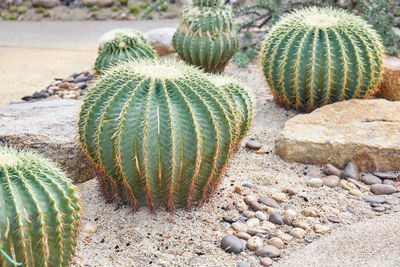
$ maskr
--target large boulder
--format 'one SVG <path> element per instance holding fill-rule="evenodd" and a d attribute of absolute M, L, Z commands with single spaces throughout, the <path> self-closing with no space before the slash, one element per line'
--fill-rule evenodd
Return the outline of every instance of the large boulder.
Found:
<path fill-rule="evenodd" d="M 372 99 L 370 100 L 352 100 L 326 105 L 308 114 L 298 115 L 287 121 L 280 135 L 275 142 L 276 153 L 286 161 L 294 161 L 303 163 L 320 164 L 330 163 L 342 169 L 350 161 L 355 161 L 359 167 L 361 171 L 379 171 L 400 170 L 400 102 L 393 102 L 382 99 Z"/>
<path fill-rule="evenodd" d="M 113 5 L 114 4 L 114 0 L 83 0 L 83 5 L 87 7 L 91 7 L 97 5 L 95 6 L 102 7 L 109 7 Z"/>
<path fill-rule="evenodd" d="M 167 55 L 175 52 L 175 51 L 172 44 L 172 40 L 173 36 L 176 31 L 176 28 L 156 28 L 158 29 L 151 30 L 145 33 L 145 36 L 149 41 L 152 47 L 156 50 L 158 55 L 161 56 Z"/>
<path fill-rule="evenodd" d="M 59 5 L 59 0 L 32 0 L 32 4 L 34 7 L 38 7 L 51 8 L 55 7 Z"/>
<path fill-rule="evenodd" d="M 77 122 L 81 101 L 75 100 L 43 100 L 35 102 L 23 102 L 0 107 L 0 143 L 22 147 L 32 148 L 51 158 L 62 166 L 67 172 L 69 177 L 75 182 L 83 182 L 96 176 L 94 171 L 86 157 L 81 151 L 77 139 Z"/>
<path fill-rule="evenodd" d="M 379 97 L 394 101 L 400 101 L 400 58 L 392 57 L 387 57 L 384 61 L 384 69 L 383 78 L 379 86 L 379 91 L 377 95 Z"/>

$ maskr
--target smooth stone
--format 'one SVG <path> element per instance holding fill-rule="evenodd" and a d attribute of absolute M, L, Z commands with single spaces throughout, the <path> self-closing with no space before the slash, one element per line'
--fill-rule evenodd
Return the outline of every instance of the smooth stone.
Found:
<path fill-rule="evenodd" d="M 247 222 L 246 220 L 246 225 L 248 228 L 249 229 L 258 227 L 260 224 L 260 220 L 257 218 L 250 218 Z"/>
<path fill-rule="evenodd" d="M 266 244 L 271 245 L 279 249 L 281 249 L 282 248 L 284 244 L 282 240 L 280 238 L 276 237 L 273 237 L 266 242 L 268 243 Z"/>
<path fill-rule="evenodd" d="M 271 198 L 278 202 L 282 202 L 287 200 L 287 195 L 284 193 L 276 193 L 272 195 Z"/>
<path fill-rule="evenodd" d="M 332 216 L 328 217 L 327 216 L 328 221 L 332 222 L 333 223 L 339 223 L 342 221 L 340 219 L 336 217 L 330 217 Z"/>
<path fill-rule="evenodd" d="M 319 178 L 313 178 L 311 179 L 307 182 L 308 187 L 309 186 L 314 187 L 321 187 L 323 185 L 323 181 Z"/>
<path fill-rule="evenodd" d="M 384 184 L 394 185 L 395 182 L 393 180 L 386 179 L 383 181 L 383 185 Z"/>
<path fill-rule="evenodd" d="M 380 203 L 370 202 L 370 206 L 373 207 L 379 207 L 382 205 L 378 204 Z"/>
<path fill-rule="evenodd" d="M 263 206 L 257 201 L 251 201 L 247 203 L 250 209 L 254 211 L 259 211 L 263 209 Z"/>
<path fill-rule="evenodd" d="M 372 208 L 374 211 L 381 212 L 385 211 L 385 207 L 381 206 L 376 206 L 378 207 L 374 207 Z"/>
<path fill-rule="evenodd" d="M 277 237 L 279 238 L 284 242 L 289 242 L 293 240 L 293 237 L 291 235 L 284 233 L 281 234 Z"/>
<path fill-rule="evenodd" d="M 259 142 L 254 140 L 250 140 L 246 142 L 246 146 L 247 148 L 257 150 L 261 148 L 262 146 L 263 145 Z"/>
<path fill-rule="evenodd" d="M 284 214 L 282 219 L 283 223 L 287 225 L 291 225 L 294 219 L 294 216 L 290 214 Z"/>
<path fill-rule="evenodd" d="M 306 233 L 306 231 L 304 229 L 300 228 L 294 228 L 290 230 L 290 235 L 298 239 L 303 239 L 305 237 Z"/>
<path fill-rule="evenodd" d="M 261 220 L 267 220 L 267 216 L 261 211 L 257 211 L 255 214 L 256 217 Z"/>
<path fill-rule="evenodd" d="M 276 225 L 271 222 L 267 221 L 263 221 L 261 227 L 266 229 L 268 230 L 272 230 L 276 229 Z"/>
<path fill-rule="evenodd" d="M 260 198 L 259 201 L 260 202 L 265 205 L 273 208 L 280 208 L 279 204 L 278 203 L 278 202 L 271 198 L 267 197 L 262 197 L 264 198 Z"/>
<path fill-rule="evenodd" d="M 249 219 L 247 217 L 241 216 L 235 221 L 240 222 L 245 222 Z"/>
<path fill-rule="evenodd" d="M 251 228 L 253 229 L 248 229 L 247 233 L 252 236 L 259 234 L 264 235 L 268 234 L 269 232 L 267 230 L 261 229 Z"/>
<path fill-rule="evenodd" d="M 297 193 L 297 191 L 291 188 L 286 188 L 282 189 L 282 192 L 287 194 L 291 196 L 294 195 L 298 194 Z"/>
<path fill-rule="evenodd" d="M 381 184 L 382 182 L 382 180 L 378 177 L 374 175 L 370 174 L 365 174 L 365 175 L 361 177 L 361 181 L 366 184 L 369 185 L 377 184 Z"/>
<path fill-rule="evenodd" d="M 351 178 L 347 178 L 347 181 L 353 184 L 361 190 L 365 192 L 369 192 L 370 190 L 369 186 L 368 186 L 357 180 Z"/>
<path fill-rule="evenodd" d="M 267 245 L 257 249 L 255 253 L 257 255 L 255 256 L 264 257 L 268 257 L 272 258 L 276 257 L 280 257 L 281 253 L 281 251 L 277 248 L 271 245 Z"/>
<path fill-rule="evenodd" d="M 335 187 L 339 185 L 340 181 L 340 177 L 335 175 L 328 175 L 330 176 L 322 177 L 321 179 L 324 185 L 333 188 L 331 187 Z"/>
<path fill-rule="evenodd" d="M 278 213 L 273 213 L 269 215 L 269 221 L 275 224 L 282 225 L 283 223 L 283 221 L 281 215 Z"/>
<path fill-rule="evenodd" d="M 355 162 L 351 161 L 346 165 L 346 166 L 342 173 L 342 177 L 343 176 L 347 178 L 352 178 L 358 180 L 359 180 L 359 172 L 358 167 Z"/>
<path fill-rule="evenodd" d="M 73 81 L 75 83 L 77 83 L 86 82 L 90 80 L 90 77 L 86 76 L 80 76 L 76 77 Z"/>
<path fill-rule="evenodd" d="M 385 201 L 385 203 L 392 205 L 398 205 L 400 202 L 399 200 L 391 197 L 389 199 L 388 197 Z"/>
<path fill-rule="evenodd" d="M 238 263 L 237 267 L 251 267 L 251 264 L 248 262 L 242 262 Z"/>
<path fill-rule="evenodd" d="M 314 210 L 308 208 L 304 208 L 301 212 L 304 216 L 309 217 L 318 217 L 318 213 Z"/>
<path fill-rule="evenodd" d="M 97 232 L 98 226 L 96 224 L 92 223 L 86 223 L 83 227 L 82 229 L 84 233 L 85 232 L 91 234 L 93 234 Z"/>
<path fill-rule="evenodd" d="M 353 196 L 359 197 L 363 195 L 361 191 L 357 189 L 351 189 L 350 191 L 349 189 L 349 194 Z"/>
<path fill-rule="evenodd" d="M 236 234 L 237 237 L 241 239 L 248 240 L 251 236 L 251 235 L 245 232 L 240 232 Z"/>
<path fill-rule="evenodd" d="M 307 223 L 299 221 L 295 221 L 291 224 L 295 227 L 300 228 L 306 230 L 310 229 L 309 228 L 309 225 Z"/>
<path fill-rule="evenodd" d="M 247 246 L 250 250 L 254 250 L 253 251 L 263 246 L 263 241 L 260 237 L 256 236 L 254 236 L 250 237 L 247 241 Z"/>
<path fill-rule="evenodd" d="M 327 225 L 319 224 L 315 224 L 314 226 L 314 230 L 316 233 L 320 233 L 323 234 L 328 232 L 332 229 Z"/>
<path fill-rule="evenodd" d="M 238 232 L 247 232 L 248 228 L 248 227 L 245 223 L 239 222 L 234 222 L 236 223 L 232 223 L 231 225 L 234 230 Z"/>
<path fill-rule="evenodd" d="M 241 252 L 245 249 L 244 248 L 242 241 L 237 237 L 233 235 L 226 235 L 221 241 L 221 248 L 226 251 L 228 252 L 232 252 L 236 254 Z"/>
<path fill-rule="evenodd" d="M 267 257 L 260 257 L 260 264 L 263 266 L 271 266 L 273 264 L 273 260 L 271 258 Z"/>
<path fill-rule="evenodd" d="M 374 175 L 382 179 L 395 179 L 399 178 L 399 175 L 393 172 L 373 172 Z"/>
<path fill-rule="evenodd" d="M 251 202 L 256 201 L 258 200 L 256 196 L 252 195 L 249 195 L 245 197 L 244 200 L 244 201 L 247 205 Z"/>
<path fill-rule="evenodd" d="M 378 195 L 384 194 L 387 195 L 393 194 L 393 193 L 397 192 L 397 190 L 393 185 L 385 184 L 373 184 L 370 189 L 373 194 Z"/>
<path fill-rule="evenodd" d="M 242 215 L 248 218 L 254 218 L 256 217 L 255 212 L 248 210 L 244 210 L 246 211 L 243 211 Z"/>
<path fill-rule="evenodd" d="M 331 164 L 325 164 L 322 169 L 324 174 L 328 175 L 329 176 L 331 175 L 340 177 L 342 171 Z"/>
<path fill-rule="evenodd" d="M 236 208 L 239 212 L 243 212 L 248 209 L 248 206 L 243 202 L 237 202 L 236 204 Z"/>

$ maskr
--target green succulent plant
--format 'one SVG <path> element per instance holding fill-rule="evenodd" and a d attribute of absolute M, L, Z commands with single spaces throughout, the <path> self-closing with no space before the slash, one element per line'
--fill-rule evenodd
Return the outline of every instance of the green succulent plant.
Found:
<path fill-rule="evenodd" d="M 20 264 L 27 267 L 40 266 L 69 266 L 74 253 L 80 218 L 80 211 L 79 198 L 76 192 L 76 188 L 59 168 L 55 164 L 35 153 L 27 151 L 0 146 L 0 267 L 13 266 Z"/>
<path fill-rule="evenodd" d="M 17 18 L 17 16 L 13 14 L 7 13 L 3 15 L 3 19 L 6 20 L 16 20 Z"/>
<path fill-rule="evenodd" d="M 194 1 L 194 7 L 184 9 L 181 19 L 180 25 L 173 37 L 173 45 L 180 58 L 190 64 L 195 65 L 209 72 L 222 72 L 230 59 L 238 50 L 239 41 L 237 33 L 234 27 L 231 8 L 228 6 L 221 6 L 219 1 L 200 1 Z"/>
<path fill-rule="evenodd" d="M 139 14 L 141 10 L 135 5 L 131 5 L 129 8 L 131 12 L 131 13 L 135 14 Z"/>
<path fill-rule="evenodd" d="M 17 9 L 17 13 L 19 14 L 23 14 L 27 12 L 27 9 L 24 7 L 20 7 Z"/>
<path fill-rule="evenodd" d="M 115 65 L 120 62 L 142 58 L 148 58 L 152 59 L 157 57 L 156 53 L 142 33 L 132 29 L 117 29 L 106 33 L 101 38 L 99 42 L 98 56 L 95 63 L 95 69 L 98 74 L 102 74 L 107 69 Z"/>
<path fill-rule="evenodd" d="M 96 12 L 100 10 L 100 7 L 96 5 L 89 7 L 89 11 L 92 12 Z"/>
<path fill-rule="evenodd" d="M 261 63 L 266 80 L 277 102 L 281 105 L 288 108 L 294 108 L 299 111 L 311 111 L 316 108 L 333 102 L 356 98 L 368 98 L 376 92 L 378 83 L 382 75 L 382 61 L 384 49 L 381 39 L 375 31 L 362 19 L 345 11 L 328 8 L 308 8 L 295 11 L 285 16 L 273 27 L 266 37 L 260 49 Z"/>
<path fill-rule="evenodd" d="M 168 10 L 168 3 L 167 2 L 163 2 L 160 6 L 160 10 L 165 12 L 166 11 Z"/>
<path fill-rule="evenodd" d="M 18 11 L 16 10 L 18 9 L 17 6 L 11 6 L 9 9 L 9 11 L 13 13 Z"/>
<path fill-rule="evenodd" d="M 42 7 L 39 7 L 35 9 L 35 12 L 39 14 L 43 14 L 46 10 L 46 9 Z"/>
<path fill-rule="evenodd" d="M 122 63 L 107 71 L 89 90 L 82 104 L 78 128 L 82 148 L 97 168 L 104 193 L 108 200 L 119 199 L 130 204 L 134 210 L 146 204 L 153 210 L 160 206 L 173 210 L 178 207 L 191 207 L 208 199 L 214 192 L 229 158 L 241 136 L 242 116 L 237 109 L 239 105 L 232 101 L 228 92 L 217 86 L 202 71 L 181 62 L 169 61 L 160 62 L 153 60 L 144 59 Z M 242 95 L 236 98 L 241 102 Z"/>

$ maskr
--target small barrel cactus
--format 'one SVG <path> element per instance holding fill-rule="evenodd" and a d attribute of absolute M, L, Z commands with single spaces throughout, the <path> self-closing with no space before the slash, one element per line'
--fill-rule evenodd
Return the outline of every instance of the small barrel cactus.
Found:
<path fill-rule="evenodd" d="M 76 193 L 76 189 L 61 170 L 48 160 L 33 152 L 21 151 L 11 148 L 0 146 L 0 266 L 14 266 L 18 263 L 28 267 L 35 266 L 69 266 L 75 250 L 80 216 L 79 198 Z"/>
<path fill-rule="evenodd" d="M 117 29 L 105 33 L 101 38 L 99 42 L 98 56 L 95 63 L 95 69 L 98 74 L 102 74 L 106 70 L 117 63 L 134 59 L 147 58 L 151 59 L 156 58 L 156 53 L 142 33 L 133 29 Z"/>
<path fill-rule="evenodd" d="M 295 11 L 287 15 L 276 24 L 267 35 L 262 45 L 260 52 L 262 60 L 261 64 L 268 84 L 276 100 L 280 105 L 300 111 L 311 111 L 316 108 L 329 103 L 355 98 L 368 98 L 376 92 L 378 83 L 382 74 L 382 61 L 384 49 L 381 39 L 375 31 L 362 19 L 345 11 L 328 8 L 318 8 L 314 7 Z"/>
<path fill-rule="evenodd" d="M 88 92 L 82 105 L 79 122 L 79 134 L 82 147 L 97 168 L 104 195 L 110 200 L 116 198 L 131 204 L 133 209 L 147 204 L 153 210 L 158 207 L 165 207 L 172 211 L 178 207 L 190 207 L 208 199 L 215 189 L 231 154 L 238 140 L 241 124 L 237 117 L 239 113 L 228 94 L 213 84 L 205 74 L 193 67 L 174 61 L 159 62 L 151 60 L 141 60 L 120 64 L 101 77 Z"/>
<path fill-rule="evenodd" d="M 230 59 L 238 50 L 239 41 L 237 33 L 234 27 L 231 8 L 228 6 L 221 6 L 220 1 L 210 0 L 198 0 L 193 2 L 195 6 L 191 9 L 185 8 L 182 15 L 180 25 L 173 37 L 173 45 L 180 58 L 190 64 L 195 65 L 209 72 L 222 72 Z"/>

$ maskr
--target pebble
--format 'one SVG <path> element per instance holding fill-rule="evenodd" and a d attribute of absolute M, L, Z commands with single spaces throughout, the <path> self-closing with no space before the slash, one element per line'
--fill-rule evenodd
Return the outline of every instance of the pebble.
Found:
<path fill-rule="evenodd" d="M 381 206 L 376 206 L 378 207 L 374 207 L 371 209 L 378 212 L 382 212 L 385 211 L 385 207 Z"/>
<path fill-rule="evenodd" d="M 384 184 L 394 185 L 395 182 L 393 180 L 386 179 L 383 181 L 383 185 Z"/>
<path fill-rule="evenodd" d="M 339 185 L 340 181 L 340 177 L 335 175 L 331 175 L 321 178 L 322 181 L 324 185 L 333 188 L 331 187 L 335 187 Z"/>
<path fill-rule="evenodd" d="M 255 186 L 247 183 L 245 183 L 244 182 L 243 187 L 245 187 L 252 189 L 257 190 L 259 189 Z"/>
<path fill-rule="evenodd" d="M 356 189 L 351 189 L 350 191 L 349 189 L 349 194 L 354 196 L 358 197 L 362 196 L 362 192 L 360 190 Z"/>
<path fill-rule="evenodd" d="M 340 183 L 340 187 L 346 190 L 350 191 L 351 189 L 355 189 L 358 187 L 352 183 L 349 182 L 345 180 L 341 180 Z"/>
<path fill-rule="evenodd" d="M 289 242 L 293 240 L 293 237 L 291 235 L 284 233 L 280 234 L 278 237 L 284 242 Z"/>
<path fill-rule="evenodd" d="M 341 174 L 341 170 L 330 164 L 327 164 L 323 166 L 323 170 L 322 168 L 324 174 L 329 175 L 339 176 L 340 178 Z"/>
<path fill-rule="evenodd" d="M 255 214 L 256 217 L 261 220 L 267 220 L 267 216 L 261 211 L 257 211 Z"/>
<path fill-rule="evenodd" d="M 299 221 L 295 221 L 291 224 L 295 227 L 300 228 L 305 230 L 309 229 L 309 227 L 307 223 Z"/>
<path fill-rule="evenodd" d="M 269 233 L 268 231 L 261 229 L 257 229 L 253 228 L 251 229 L 250 229 L 246 232 L 250 235 L 253 236 L 259 234 L 264 235 Z"/>
<path fill-rule="evenodd" d="M 248 228 L 249 229 L 258 227 L 260 224 L 260 220 L 257 218 L 250 218 L 250 219 L 246 221 L 246 225 Z"/>
<path fill-rule="evenodd" d="M 232 203 L 231 203 L 226 206 L 226 210 L 230 211 L 235 209 L 235 205 Z"/>
<path fill-rule="evenodd" d="M 374 175 L 383 179 L 397 179 L 399 175 L 393 172 L 373 172 Z"/>
<path fill-rule="evenodd" d="M 282 219 L 283 223 L 287 225 L 291 225 L 294 219 L 294 216 L 290 214 L 284 214 L 284 215 Z"/>
<path fill-rule="evenodd" d="M 281 251 L 277 248 L 273 246 L 269 245 L 268 245 L 261 247 L 256 250 L 255 255 L 261 257 L 268 257 L 272 258 L 276 257 L 280 257 L 281 253 Z"/>
<path fill-rule="evenodd" d="M 300 228 L 296 228 L 298 227 L 291 229 L 290 231 L 290 235 L 298 239 L 303 239 L 305 237 L 306 233 L 306 232 L 304 229 Z"/>
<path fill-rule="evenodd" d="M 370 190 L 369 186 L 368 186 L 361 182 L 357 180 L 350 178 L 348 178 L 347 181 L 355 185 L 356 187 L 365 192 L 370 191 Z"/>
<path fill-rule="evenodd" d="M 90 80 L 90 77 L 86 76 L 78 76 L 80 77 L 76 77 L 73 81 L 75 83 L 79 83 L 86 82 Z"/>
<path fill-rule="evenodd" d="M 237 267 L 251 267 L 251 264 L 248 262 L 242 262 L 238 263 Z"/>
<path fill-rule="evenodd" d="M 254 149 L 257 150 L 261 148 L 262 146 L 263 145 L 259 142 L 255 140 L 250 140 L 246 142 L 246 147 L 250 149 Z"/>
<path fill-rule="evenodd" d="M 242 252 L 244 249 L 244 247 L 241 240 L 237 237 L 232 235 L 226 235 L 221 241 L 221 248 L 228 252 L 232 252 L 236 254 Z"/>
<path fill-rule="evenodd" d="M 370 189 L 373 194 L 378 195 L 384 194 L 389 195 L 394 193 L 398 191 L 397 190 L 393 185 L 385 184 L 373 184 Z"/>
<path fill-rule="evenodd" d="M 241 216 L 235 221 L 240 222 L 245 222 L 249 219 L 247 217 Z"/>
<path fill-rule="evenodd" d="M 300 212 L 305 216 L 308 217 L 318 217 L 318 213 L 315 211 L 311 209 L 305 208 Z"/>
<path fill-rule="evenodd" d="M 283 221 L 281 215 L 278 213 L 273 213 L 269 215 L 269 221 L 275 224 L 282 225 L 283 223 Z"/>
<path fill-rule="evenodd" d="M 240 232 L 236 234 L 237 237 L 241 239 L 248 240 L 251 236 L 251 235 L 245 232 Z"/>
<path fill-rule="evenodd" d="M 271 238 L 270 240 L 268 240 L 267 244 L 270 245 L 271 245 L 279 249 L 281 249 L 283 246 L 284 245 L 282 240 L 281 239 L 277 237 L 275 237 Z"/>
<path fill-rule="evenodd" d="M 351 178 L 358 180 L 360 179 L 359 174 L 358 168 L 356 164 L 354 162 L 350 161 L 346 166 L 342 174 L 344 177 Z"/>
<path fill-rule="evenodd" d="M 235 220 L 229 217 L 225 216 L 223 216 L 222 221 L 227 223 L 231 224 L 235 222 Z"/>
<path fill-rule="evenodd" d="M 261 205 L 258 201 L 251 201 L 247 203 L 250 209 L 252 209 L 254 211 L 259 211 L 263 209 L 262 203 Z"/>
<path fill-rule="evenodd" d="M 379 203 L 371 202 L 370 201 L 370 206 L 373 207 L 380 207 L 380 204 Z"/>
<path fill-rule="evenodd" d="M 339 223 L 342 221 L 340 219 L 336 217 L 330 217 L 332 216 L 328 217 L 327 216 L 328 221 L 332 222 L 333 223 Z"/>
<path fill-rule="evenodd" d="M 93 234 L 97 232 L 98 226 L 96 224 L 92 223 L 86 223 L 83 227 L 83 231 L 90 234 Z"/>
<path fill-rule="evenodd" d="M 367 202 L 382 203 L 385 201 L 385 197 L 380 196 L 376 196 L 366 195 L 361 198 Z"/>
<path fill-rule="evenodd" d="M 378 177 L 374 175 L 370 174 L 365 174 L 365 175 L 361 177 L 361 181 L 366 184 L 369 185 L 377 184 L 381 184 L 382 182 L 382 180 Z"/>
<path fill-rule="evenodd" d="M 257 201 L 258 200 L 257 197 L 256 197 L 253 195 L 249 195 L 244 198 L 244 202 L 248 205 L 249 203 L 253 201 Z"/>
<path fill-rule="evenodd" d="M 260 257 L 260 264 L 263 266 L 271 266 L 273 264 L 273 260 L 271 258 L 267 257 Z"/>
<path fill-rule="evenodd" d="M 242 215 L 248 218 L 254 218 L 256 217 L 255 212 L 248 210 L 244 210 L 246 211 L 243 211 Z"/>
<path fill-rule="evenodd" d="M 268 230 L 272 230 L 276 229 L 276 225 L 268 221 L 263 221 L 261 227 Z"/>
<path fill-rule="evenodd" d="M 58 87 L 62 89 L 67 89 L 72 85 L 68 82 L 64 82 L 62 83 L 58 86 Z"/>
<path fill-rule="evenodd" d="M 249 249 L 254 251 L 255 250 L 262 247 L 263 245 L 263 241 L 260 237 L 256 236 L 254 236 L 250 237 L 247 241 L 247 246 Z"/>
<path fill-rule="evenodd" d="M 273 199 L 268 197 L 262 197 L 264 198 L 260 198 L 259 201 L 260 202 L 265 205 L 273 208 L 280 208 L 279 204 Z"/>
<path fill-rule="evenodd" d="M 238 232 L 247 232 L 248 228 L 248 227 L 245 223 L 239 222 L 234 222 L 236 223 L 232 223 L 231 225 L 234 230 Z"/>
<path fill-rule="evenodd" d="M 311 179 L 307 182 L 308 187 L 309 186 L 314 187 L 321 187 L 323 185 L 323 181 L 319 178 L 313 178 Z"/>
<path fill-rule="evenodd" d="M 242 212 L 248 209 L 248 206 L 243 202 L 238 202 L 237 204 L 236 202 L 236 207 L 239 212 Z"/>
<path fill-rule="evenodd" d="M 388 204 L 393 205 L 398 205 L 400 202 L 399 200 L 391 197 L 388 198 L 384 201 Z"/>
<path fill-rule="evenodd" d="M 317 233 L 321 233 L 323 234 L 328 232 L 332 229 L 327 225 L 319 224 L 315 224 L 314 227 L 314 231 Z"/>
<path fill-rule="evenodd" d="M 281 191 L 284 193 L 287 193 L 289 195 L 296 195 L 297 193 L 297 191 L 293 189 L 289 188 L 285 188 Z"/>
<path fill-rule="evenodd" d="M 226 222 L 221 224 L 221 229 L 223 230 L 228 229 L 232 226 L 228 223 Z"/>
<path fill-rule="evenodd" d="M 278 202 L 282 202 L 287 200 L 287 195 L 284 193 L 276 193 L 272 195 L 271 198 Z"/>

